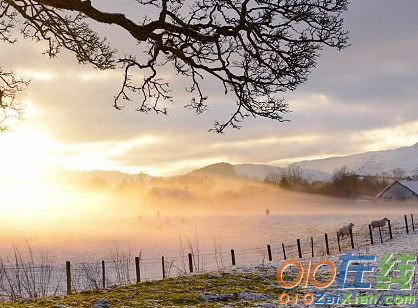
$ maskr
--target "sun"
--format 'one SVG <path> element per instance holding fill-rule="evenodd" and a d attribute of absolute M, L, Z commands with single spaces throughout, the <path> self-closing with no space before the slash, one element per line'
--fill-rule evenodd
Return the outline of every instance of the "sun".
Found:
<path fill-rule="evenodd" d="M 0 134 L 0 144 L 1 148 L 0 155 L 0 161 L 1 179 L 20 180 L 30 179 L 43 177 L 54 162 L 54 158 L 52 154 L 56 145 L 53 140 L 38 133 L 29 131 L 20 131 L 16 132 L 8 132 Z"/>
<path fill-rule="evenodd" d="M 20 128 L 13 132 L 8 132 L 0 134 L 0 193 L 1 197 L 0 214 L 3 220 L 10 221 L 20 218 L 31 218 L 46 217 L 52 213 L 52 207 L 49 201 L 51 194 L 50 183 L 48 183 L 48 175 L 53 158 L 51 152 L 54 147 L 54 143 L 48 138 L 34 131 L 25 130 Z"/>
<path fill-rule="evenodd" d="M 99 215 L 101 211 L 105 212 L 109 211 L 108 204 L 110 207 L 109 196 L 105 194 L 87 190 L 82 184 L 77 185 L 63 181 L 57 175 L 61 172 L 68 171 L 64 163 L 68 158 L 63 154 L 69 146 L 54 139 L 33 126 L 28 123 L 17 126 L 15 131 L 0 134 L 0 216 L 2 224 L 20 225 L 22 221 L 28 222 L 86 218 Z"/>

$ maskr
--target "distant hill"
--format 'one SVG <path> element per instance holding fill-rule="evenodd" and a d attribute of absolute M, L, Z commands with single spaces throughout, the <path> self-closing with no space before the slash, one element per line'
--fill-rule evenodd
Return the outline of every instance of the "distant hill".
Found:
<path fill-rule="evenodd" d="M 285 169 L 280 167 L 268 165 L 258 164 L 239 164 L 233 166 L 235 173 L 242 177 L 246 177 L 255 179 L 262 180 L 269 174 L 274 173 L 280 173 Z M 301 173 L 304 178 L 311 181 L 327 181 L 331 179 L 331 174 L 315 170 L 301 168 Z"/>
<path fill-rule="evenodd" d="M 327 181 L 331 179 L 331 175 L 335 169 L 346 166 L 352 171 L 362 175 L 372 175 L 383 172 L 390 172 L 396 168 L 402 168 L 406 173 L 406 175 L 418 175 L 418 143 L 412 146 L 403 147 L 391 150 L 376 151 L 338 157 L 332 157 L 323 159 L 302 161 L 293 163 L 289 166 L 299 166 L 303 177 L 308 180 L 315 181 Z M 279 173 L 283 171 L 283 168 L 275 166 L 263 164 L 239 164 L 233 165 L 226 162 L 222 162 L 203 167 L 182 175 L 174 177 L 168 177 L 164 179 L 175 179 L 179 180 L 188 178 L 186 176 L 202 175 L 217 176 L 225 178 L 234 179 L 247 178 L 262 181 L 269 173 Z M 132 175 L 115 171 L 78 171 L 60 172 L 58 177 L 74 182 L 87 182 L 97 179 L 102 179 L 108 183 L 114 185 L 124 180 L 131 182 L 139 181 L 143 183 L 152 181 L 154 177 L 144 174 Z"/>
<path fill-rule="evenodd" d="M 190 175 L 199 174 L 204 174 L 221 176 L 222 177 L 235 178 L 238 176 L 234 169 L 233 165 L 230 164 L 225 162 L 221 162 L 221 163 L 212 164 L 199 169 L 193 171 L 188 174 L 192 174 Z"/>
<path fill-rule="evenodd" d="M 296 162 L 291 165 L 298 166 L 303 169 L 312 169 L 328 173 L 332 173 L 337 167 L 346 166 L 352 171 L 362 175 L 372 175 L 383 172 L 390 172 L 396 168 L 402 168 L 406 173 L 406 175 L 416 175 L 418 172 L 418 143 L 412 146 L 403 147 L 391 150 L 375 151 L 346 156 Z"/>
<path fill-rule="evenodd" d="M 280 167 L 270 165 L 260 164 L 241 164 L 233 165 L 225 162 L 223 163 L 218 163 L 207 166 L 196 170 L 188 174 L 201 174 L 216 175 L 224 177 L 233 178 L 245 178 L 257 180 L 263 180 L 268 175 L 272 173 L 281 173 L 284 169 Z M 330 179 L 331 175 L 327 173 L 319 171 L 307 169 L 301 169 L 302 176 L 308 180 L 315 181 L 317 180 L 322 181 L 326 181 Z"/>
<path fill-rule="evenodd" d="M 237 164 L 239 165 L 234 165 L 233 168 L 236 174 L 242 177 L 245 177 L 258 179 L 263 180 L 268 174 L 273 173 L 279 173 L 283 171 L 283 168 L 275 166 L 268 165 L 262 164 Z"/>

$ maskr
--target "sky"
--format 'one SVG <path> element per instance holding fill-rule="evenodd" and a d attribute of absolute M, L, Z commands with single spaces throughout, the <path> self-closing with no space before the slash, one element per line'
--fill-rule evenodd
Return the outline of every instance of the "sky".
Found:
<path fill-rule="evenodd" d="M 358 153 L 373 150 L 383 150 L 418 143 L 418 40 L 418 2 L 414 0 L 393 1 L 389 0 L 353 0 L 345 14 L 345 27 L 349 32 L 351 46 L 341 51 L 325 49 L 306 83 L 293 92 L 284 94 L 292 112 L 286 116 L 291 122 L 283 123 L 260 118 L 244 120 L 242 130 L 228 130 L 222 135 L 207 132 L 215 120 L 227 118 L 234 105 L 232 98 L 224 95 L 221 87 L 209 79 L 206 88 L 209 99 L 209 111 L 198 116 L 182 106 L 188 97 L 184 90 L 186 85 L 181 78 L 172 80 L 174 102 L 169 105 L 169 115 L 142 114 L 135 111 L 135 102 L 126 105 L 122 112 L 112 108 L 113 98 L 122 83 L 122 70 L 99 72 L 88 66 L 79 66 L 73 55 L 66 52 L 51 60 L 42 54 L 45 48 L 42 44 L 22 40 L 14 45 L 0 44 L 0 63 L 3 69 L 12 69 L 21 75 L 30 77 L 33 83 L 18 97 L 27 107 L 24 120 L 14 124 L 13 131 L 0 135 L 0 166 L 3 174 L 29 177 L 53 167 L 62 167 L 74 170 L 117 170 L 129 173 L 145 172 L 154 175 L 175 175 L 216 162 L 245 163 L 259 163 L 285 166 L 295 161 Z M 135 46 L 129 36 L 110 27 L 95 26 L 99 33 L 107 38 L 122 52 L 135 52 Z M 134 0 L 115 1 L 99 1 L 104 9 L 135 13 Z"/>

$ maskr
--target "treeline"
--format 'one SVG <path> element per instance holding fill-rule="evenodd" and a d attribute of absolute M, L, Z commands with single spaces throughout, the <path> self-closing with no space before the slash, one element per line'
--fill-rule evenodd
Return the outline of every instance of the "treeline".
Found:
<path fill-rule="evenodd" d="M 395 180 L 403 178 L 405 173 L 398 168 L 393 170 L 392 173 L 383 173 L 372 176 L 362 176 L 349 170 L 346 166 L 336 169 L 333 173 L 330 181 L 313 181 L 304 177 L 299 166 L 289 166 L 281 172 L 271 173 L 263 181 L 285 189 L 296 191 L 310 193 L 315 193 L 344 198 L 374 197 L 387 186 Z"/>

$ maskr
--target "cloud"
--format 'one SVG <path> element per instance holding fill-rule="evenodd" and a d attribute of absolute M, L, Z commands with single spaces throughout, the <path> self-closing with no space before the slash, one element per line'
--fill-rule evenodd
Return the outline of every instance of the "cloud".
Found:
<path fill-rule="evenodd" d="M 295 160 L 347 154 L 411 144 L 417 136 L 416 131 L 418 85 L 418 22 L 415 15 L 418 5 L 414 0 L 405 1 L 401 4 L 386 0 L 352 1 L 346 16 L 347 28 L 350 32 L 351 46 L 341 52 L 325 49 L 316 68 L 312 72 L 307 83 L 294 92 L 283 94 L 293 111 L 285 116 L 292 122 L 282 123 L 265 119 L 246 118 L 240 131 L 229 130 L 226 135 L 216 135 L 207 132 L 215 120 L 227 119 L 234 109 L 234 98 L 224 94 L 221 85 L 211 78 L 205 78 L 205 90 L 209 97 L 209 112 L 197 116 L 182 106 L 191 99 L 184 89 L 190 85 L 186 78 L 175 76 L 169 66 L 161 72 L 172 84 L 174 103 L 169 105 L 169 116 L 146 115 L 135 112 L 138 102 L 127 103 L 123 111 L 117 111 L 112 107 L 114 95 L 118 92 L 122 81 L 122 72 L 118 70 L 102 72 L 87 66 L 79 66 L 73 56 L 65 51 L 56 59 L 51 60 L 41 55 L 46 46 L 26 41 L 13 45 L 2 45 L 1 62 L 3 69 L 15 69 L 22 75 L 30 76 L 34 82 L 19 96 L 22 101 L 31 103 L 35 111 L 25 123 L 46 134 L 60 143 L 58 154 L 63 157 L 63 163 L 73 168 L 84 168 L 88 165 L 136 172 L 142 170 L 154 173 L 177 173 L 217 161 L 269 163 L 284 165 Z M 130 37 L 114 27 L 100 26 L 100 32 L 120 46 L 120 53 L 140 51 Z M 113 1 L 104 1 L 99 4 L 122 12 L 127 2 L 115 5 Z M 144 145 L 137 140 L 149 140 Z"/>
<path fill-rule="evenodd" d="M 386 104 L 394 99 L 398 101 L 405 98 L 412 99 L 417 97 L 418 91 L 414 85 L 418 79 L 418 74 L 416 70 L 418 47 L 418 21 L 414 16 L 418 10 L 418 2 L 411 0 L 405 1 L 400 5 L 392 1 L 384 0 L 382 1 L 351 2 L 345 19 L 346 27 L 350 33 L 350 40 L 351 46 L 339 52 L 327 49 L 323 53 L 318 65 L 312 72 L 307 83 L 299 88 L 299 92 L 324 92 L 333 97 L 347 100 L 348 103 L 352 104 L 365 99 L 377 100 L 379 104 Z"/>

